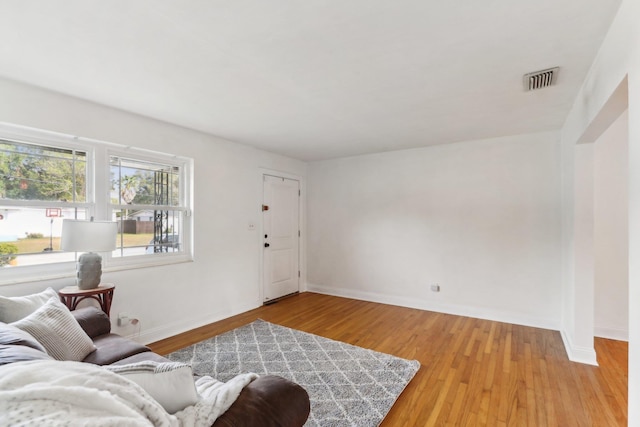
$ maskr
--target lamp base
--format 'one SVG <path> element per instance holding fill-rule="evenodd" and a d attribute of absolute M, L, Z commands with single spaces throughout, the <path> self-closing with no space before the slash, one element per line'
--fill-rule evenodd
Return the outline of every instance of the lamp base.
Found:
<path fill-rule="evenodd" d="M 102 258 L 99 254 L 91 252 L 82 254 L 78 259 L 77 266 L 77 285 L 79 289 L 84 290 L 97 288 L 100 283 L 102 270 L 101 269 L 101 264 Z"/>

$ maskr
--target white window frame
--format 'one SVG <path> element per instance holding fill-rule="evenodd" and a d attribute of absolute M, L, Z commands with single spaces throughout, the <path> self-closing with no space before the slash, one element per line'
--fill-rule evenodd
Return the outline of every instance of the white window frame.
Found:
<path fill-rule="evenodd" d="M 87 210 L 87 216 L 100 220 L 111 220 L 113 211 L 119 205 L 110 205 L 110 171 L 109 158 L 113 155 L 161 163 L 180 167 L 180 206 L 153 206 L 157 209 L 183 211 L 182 251 L 177 253 L 149 254 L 115 258 L 108 254 L 103 254 L 103 272 L 131 269 L 193 261 L 193 159 L 169 154 L 76 136 L 31 128 L 0 122 L 0 138 L 16 142 L 68 149 L 80 150 L 86 152 L 87 169 L 86 182 L 87 193 L 85 202 L 69 202 L 14 200 L 2 199 L 0 203 L 4 206 L 27 207 L 58 207 L 71 208 L 76 207 Z M 75 261 L 35 265 L 0 268 L 0 286 L 28 282 L 75 277 Z"/>
<path fill-rule="evenodd" d="M 183 232 L 181 238 L 182 251 L 177 253 L 161 253 L 113 258 L 110 254 L 106 254 L 109 261 L 107 265 L 111 265 L 115 268 L 121 269 L 135 267 L 154 266 L 178 262 L 193 261 L 192 228 L 192 192 L 191 194 L 193 160 L 186 158 L 172 155 L 168 155 L 132 147 L 108 147 L 105 153 L 105 160 L 107 177 L 100 180 L 103 184 L 107 186 L 104 190 L 106 205 L 104 211 L 109 215 L 107 219 L 111 219 L 114 210 L 125 209 L 183 211 Z M 110 204 L 109 160 L 113 156 L 155 163 L 160 163 L 180 168 L 180 205 L 176 206 L 168 205 L 124 204 Z"/>

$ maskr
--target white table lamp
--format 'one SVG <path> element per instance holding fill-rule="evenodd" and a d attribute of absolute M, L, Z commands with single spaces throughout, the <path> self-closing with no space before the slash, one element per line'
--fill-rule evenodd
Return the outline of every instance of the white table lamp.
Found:
<path fill-rule="evenodd" d="M 100 283 L 102 270 L 101 265 L 102 257 L 98 254 L 93 252 L 109 252 L 116 249 L 117 223 L 109 221 L 98 221 L 74 220 L 64 219 L 62 227 L 61 248 L 64 251 L 75 252 L 85 252 L 78 258 L 77 267 L 77 285 L 79 289 L 92 289 L 97 287 Z"/>

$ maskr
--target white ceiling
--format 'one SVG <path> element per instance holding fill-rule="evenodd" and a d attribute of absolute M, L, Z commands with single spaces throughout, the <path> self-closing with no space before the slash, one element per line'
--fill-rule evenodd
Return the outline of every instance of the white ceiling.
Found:
<path fill-rule="evenodd" d="M 346 0 L 64 0 L 0 0 L 0 76 L 13 79 L 220 136 L 231 140 L 303 160 L 316 160 L 490 137 L 560 129 L 618 7 L 621 0 Z M 560 65 L 558 85 L 535 92 L 523 92 L 522 74 Z"/>

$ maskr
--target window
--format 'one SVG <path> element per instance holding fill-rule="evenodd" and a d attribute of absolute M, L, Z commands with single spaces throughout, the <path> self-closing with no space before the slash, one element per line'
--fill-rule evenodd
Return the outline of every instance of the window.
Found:
<path fill-rule="evenodd" d="M 111 181 L 110 209 L 114 218 L 119 224 L 118 247 L 113 256 L 118 257 L 151 254 L 181 253 L 185 251 L 183 243 L 185 216 L 189 211 L 182 201 L 181 171 L 179 166 L 117 155 L 111 155 L 109 160 Z"/>
<path fill-rule="evenodd" d="M 86 139 L 4 125 L 0 125 L 0 284 L 44 278 L 70 276 L 74 273 L 73 264 L 77 254 L 60 251 L 60 237 L 63 218 L 111 220 L 118 221 L 118 247 L 112 254 L 103 254 L 103 269 L 108 270 L 191 260 L 191 175 L 192 161 L 185 158 Z"/>
<path fill-rule="evenodd" d="M 60 235 L 63 217 L 79 219 L 85 219 L 90 206 L 87 202 L 87 150 L 30 144 L 6 139 L 0 139 L 0 213 L 2 217 L 0 225 L 0 266 L 47 264 L 74 260 L 74 254 L 60 252 Z"/>

